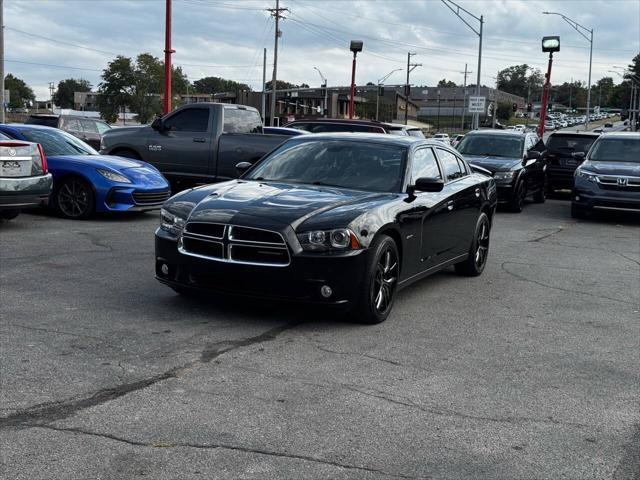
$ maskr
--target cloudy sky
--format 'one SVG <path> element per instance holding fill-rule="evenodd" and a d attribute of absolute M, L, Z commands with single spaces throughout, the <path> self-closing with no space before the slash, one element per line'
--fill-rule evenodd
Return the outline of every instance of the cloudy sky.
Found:
<path fill-rule="evenodd" d="M 478 37 L 439 0 L 281 0 L 281 6 L 289 9 L 282 24 L 277 78 L 295 83 L 321 84 L 316 65 L 332 85 L 349 85 L 351 56 L 348 50 L 349 39 L 364 40 L 364 50 L 358 57 L 357 83 L 375 82 L 393 69 L 406 68 L 407 51 L 418 53 L 411 61 L 423 64 L 411 73 L 411 84 L 433 85 L 443 77 L 461 83 L 466 62 L 472 72 L 469 81 L 474 82 L 477 69 Z M 133 57 L 145 51 L 163 57 L 165 0 L 5 0 L 5 70 L 25 80 L 41 99 L 48 97 L 48 83 L 71 77 L 86 79 L 97 86 L 103 68 L 117 54 Z M 559 16 L 542 15 L 542 11 L 560 12 L 594 31 L 593 82 L 604 76 L 611 76 L 618 82 L 613 66 L 626 66 L 640 50 L 640 0 L 457 0 L 460 6 L 485 19 L 481 82 L 493 86 L 497 71 L 511 65 L 525 63 L 541 69 L 546 69 L 546 56 L 540 50 L 540 38 L 545 35 L 561 35 L 562 49 L 554 58 L 553 84 L 573 79 L 587 81 L 590 44 Z M 173 0 L 173 32 L 174 64 L 181 65 L 191 81 L 207 76 L 218 76 L 248 83 L 256 90 L 261 90 L 263 47 L 268 49 L 267 79 L 271 79 L 274 23 L 265 8 L 275 7 L 275 0 Z M 404 70 L 391 76 L 387 84 L 404 83 Z"/>

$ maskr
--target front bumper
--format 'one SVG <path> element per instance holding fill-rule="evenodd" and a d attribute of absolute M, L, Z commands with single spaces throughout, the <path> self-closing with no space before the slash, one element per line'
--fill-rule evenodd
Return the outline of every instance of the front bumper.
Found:
<path fill-rule="evenodd" d="M 98 211 L 121 212 L 149 211 L 161 208 L 163 204 L 171 195 L 169 187 L 157 189 L 150 189 L 136 185 L 129 187 L 113 187 L 107 193 L 97 209 Z"/>
<path fill-rule="evenodd" d="M 49 200 L 53 184 L 52 175 L 49 173 L 44 175 L 32 177 L 12 178 L 4 177 L 0 179 L 0 208 L 5 209 L 20 209 L 47 205 Z"/>
<path fill-rule="evenodd" d="M 582 188 L 579 186 L 575 186 L 572 191 L 572 203 L 587 210 L 595 209 L 600 210 L 614 210 L 623 211 L 640 212 L 640 192 L 630 192 L 600 189 L 596 187 L 592 189 Z"/>
<path fill-rule="evenodd" d="M 291 255 L 291 263 L 285 267 L 262 266 L 234 263 L 227 263 L 193 257 L 179 252 L 176 239 L 163 230 L 158 229 L 155 236 L 156 278 L 161 282 L 170 286 L 207 291 L 231 295 L 338 306 L 346 308 L 353 304 L 361 292 L 366 271 L 368 250 L 361 250 L 338 255 L 314 254 Z M 333 293 L 326 299 L 321 293 L 322 286 L 329 286 Z"/>

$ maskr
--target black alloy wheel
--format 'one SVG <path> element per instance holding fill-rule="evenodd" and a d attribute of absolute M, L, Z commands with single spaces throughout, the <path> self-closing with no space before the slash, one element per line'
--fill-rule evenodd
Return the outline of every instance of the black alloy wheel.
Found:
<path fill-rule="evenodd" d="M 513 198 L 511 201 L 510 206 L 511 211 L 515 213 L 519 213 L 523 210 L 526 194 L 526 187 L 524 181 L 520 181 L 516 186 Z"/>
<path fill-rule="evenodd" d="M 374 324 L 382 322 L 388 317 L 393 305 L 398 282 L 400 268 L 398 250 L 394 240 L 385 235 L 376 238 L 370 248 L 372 252 L 368 265 L 365 280 L 360 298 L 354 310 L 357 320 L 363 323 Z"/>
<path fill-rule="evenodd" d="M 71 177 L 62 181 L 56 192 L 55 205 L 58 213 L 65 218 L 74 219 L 85 219 L 90 217 L 94 210 L 94 194 L 89 184 L 85 181 L 76 177 Z"/>
<path fill-rule="evenodd" d="M 464 261 L 455 265 L 456 274 L 467 276 L 479 276 L 483 271 L 486 265 L 489 251 L 490 237 L 490 231 L 491 225 L 488 217 L 483 211 L 478 218 L 476 226 L 475 233 L 469 252 L 468 258 Z"/>

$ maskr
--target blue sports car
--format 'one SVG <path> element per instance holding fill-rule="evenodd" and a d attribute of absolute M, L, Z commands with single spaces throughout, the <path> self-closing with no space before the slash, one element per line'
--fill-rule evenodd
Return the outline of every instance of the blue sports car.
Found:
<path fill-rule="evenodd" d="M 17 124 L 2 124 L 0 131 L 11 138 L 39 143 L 43 148 L 54 183 L 53 190 L 49 205 L 63 217 L 75 219 L 86 219 L 96 212 L 144 211 L 160 208 L 164 201 L 170 197 L 170 188 L 168 182 L 156 168 L 142 161 L 114 156 L 102 156 L 86 143 L 63 131 L 55 128 L 35 125 Z"/>

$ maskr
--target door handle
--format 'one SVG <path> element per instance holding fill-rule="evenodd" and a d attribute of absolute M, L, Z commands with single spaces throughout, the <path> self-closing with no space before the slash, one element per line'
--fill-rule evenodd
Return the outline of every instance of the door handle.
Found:
<path fill-rule="evenodd" d="M 476 188 L 475 191 L 475 195 L 476 197 L 480 197 L 480 188 Z"/>
<path fill-rule="evenodd" d="M 205 138 L 197 137 L 192 139 L 194 140 L 192 141 L 199 143 L 205 143 L 206 141 L 206 139 Z"/>
<path fill-rule="evenodd" d="M 454 207 L 454 203 L 453 200 L 451 200 L 447 202 L 447 209 L 450 211 L 452 211 Z"/>

